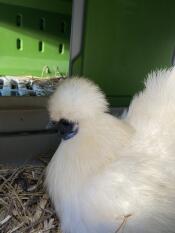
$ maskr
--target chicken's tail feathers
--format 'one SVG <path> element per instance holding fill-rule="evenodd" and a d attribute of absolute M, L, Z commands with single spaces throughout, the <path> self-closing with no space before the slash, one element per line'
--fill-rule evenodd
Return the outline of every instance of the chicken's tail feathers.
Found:
<path fill-rule="evenodd" d="M 149 74 L 145 82 L 145 89 L 134 97 L 129 108 L 128 113 L 125 120 L 133 126 L 138 131 L 144 131 L 148 130 L 150 134 L 158 134 L 163 131 L 169 133 L 167 134 L 173 133 L 175 126 L 175 68 L 169 68 L 171 69 L 166 69 L 155 71 Z"/>

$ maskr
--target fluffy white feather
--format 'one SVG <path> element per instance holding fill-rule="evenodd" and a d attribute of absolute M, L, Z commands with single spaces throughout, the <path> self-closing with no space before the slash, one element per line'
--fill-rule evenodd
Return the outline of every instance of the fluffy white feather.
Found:
<path fill-rule="evenodd" d="M 91 118 L 95 116 L 97 114 L 103 112 L 108 111 L 108 104 L 103 94 L 99 88 L 99 87 L 94 84 L 93 82 L 86 79 L 82 79 L 74 77 L 75 78 L 70 78 L 62 82 L 61 84 L 50 100 L 49 105 L 49 110 L 51 118 L 56 121 L 59 121 L 59 119 L 64 118 L 68 119 L 71 121 L 80 121 L 83 119 Z"/>
<path fill-rule="evenodd" d="M 63 140 L 52 159 L 47 169 L 46 182 L 50 196 L 55 206 L 56 211 L 61 221 L 61 225 L 63 233 L 113 233 L 117 232 L 132 233 L 175 233 L 175 129 L 175 69 L 157 71 L 149 75 L 144 91 L 134 97 L 126 117 L 122 120 L 116 118 L 106 113 L 107 107 L 107 103 L 103 94 L 96 85 L 91 82 L 81 78 L 72 78 L 62 83 L 51 98 L 49 108 L 50 114 L 54 120 L 59 120 L 64 117 L 69 120 L 78 122 L 79 126 L 78 134 L 66 141 Z"/>

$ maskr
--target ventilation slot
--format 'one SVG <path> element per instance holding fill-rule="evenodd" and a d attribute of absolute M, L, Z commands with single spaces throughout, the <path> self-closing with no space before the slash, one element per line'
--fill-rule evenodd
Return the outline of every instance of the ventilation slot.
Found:
<path fill-rule="evenodd" d="M 39 53 L 40 52 L 44 52 L 44 42 L 43 41 L 39 41 L 38 46 Z"/>
<path fill-rule="evenodd" d="M 22 15 L 20 14 L 19 13 L 16 17 L 16 24 L 18 27 L 22 26 Z"/>
<path fill-rule="evenodd" d="M 39 23 L 39 27 L 42 32 L 45 28 L 45 18 L 41 18 Z"/>
<path fill-rule="evenodd" d="M 59 49 L 58 47 L 59 53 L 59 54 L 63 54 L 64 52 L 64 44 L 59 44 Z"/>
<path fill-rule="evenodd" d="M 16 41 L 16 46 L 18 50 L 22 50 L 22 40 L 18 38 Z"/>

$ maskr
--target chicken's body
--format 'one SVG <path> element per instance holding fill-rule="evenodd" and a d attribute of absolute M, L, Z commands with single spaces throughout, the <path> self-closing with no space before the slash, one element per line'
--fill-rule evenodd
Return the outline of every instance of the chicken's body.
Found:
<path fill-rule="evenodd" d="M 61 222 L 61 226 L 64 233 L 113 233 L 117 232 L 132 233 L 175 233 L 175 114 L 175 70 L 158 73 L 158 78 L 154 73 L 152 78 L 147 82 L 147 86 L 144 92 L 134 98 L 128 113 L 123 121 L 105 113 L 106 107 L 96 107 L 106 104 L 102 94 L 99 95 L 99 90 L 91 88 L 93 85 L 85 80 L 71 79 L 60 85 L 51 100 L 50 105 L 50 112 L 53 119 L 58 121 L 62 118 L 72 121 L 78 122 L 79 129 L 77 134 L 69 140 L 63 140 L 48 166 L 46 182 L 48 186 L 49 193 L 52 199 Z M 86 108 L 81 107 L 88 94 L 94 95 L 92 99 L 97 95 L 97 102 L 93 103 L 89 97 Z M 77 88 L 82 89 L 81 95 L 78 93 Z M 79 115 L 75 109 L 80 107 Z M 89 94 L 84 91 L 89 88 Z M 89 114 L 86 119 L 87 112 L 87 108 Z"/>

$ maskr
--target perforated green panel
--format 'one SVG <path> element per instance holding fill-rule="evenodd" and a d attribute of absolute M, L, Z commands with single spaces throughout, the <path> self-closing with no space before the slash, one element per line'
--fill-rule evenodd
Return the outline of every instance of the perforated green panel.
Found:
<path fill-rule="evenodd" d="M 71 6 L 71 1 L 62 0 L 61 14 L 57 8 L 57 12 L 49 10 L 38 9 L 28 6 L 15 5 L 2 3 L 0 0 L 0 75 L 31 75 L 44 76 L 53 75 L 61 73 L 66 74 L 68 70 L 69 60 L 69 43 L 70 33 L 71 15 L 69 14 Z M 53 1 L 45 1 L 43 2 L 49 4 Z M 64 3 L 65 1 L 65 15 L 63 11 Z M 42 4 L 42 1 L 38 1 Z"/>

